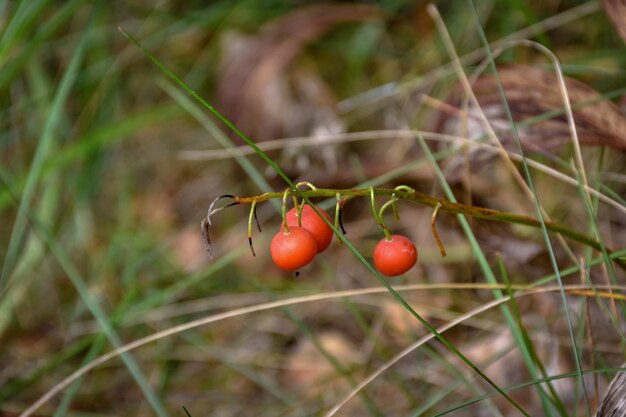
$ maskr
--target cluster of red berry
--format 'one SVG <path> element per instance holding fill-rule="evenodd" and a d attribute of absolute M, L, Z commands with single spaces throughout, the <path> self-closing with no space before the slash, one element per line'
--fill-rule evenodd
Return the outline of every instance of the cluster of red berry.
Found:
<path fill-rule="evenodd" d="M 299 220 L 296 208 L 291 209 L 286 215 L 287 227 L 283 224 L 272 240 L 270 248 L 272 259 L 279 268 L 289 271 L 294 271 L 303 267 L 311 262 L 316 255 L 327 249 L 333 239 L 333 231 L 328 225 L 315 211 L 310 205 L 306 204 L 302 207 Z M 396 276 L 405 273 L 415 265 L 418 257 L 416 248 L 412 241 L 403 235 L 392 235 L 388 238 L 384 237 L 376 246 L 373 256 L 375 266 L 380 273 L 389 276 Z M 323 210 L 317 207 L 316 208 L 329 222 L 333 222 L 329 215 Z"/>

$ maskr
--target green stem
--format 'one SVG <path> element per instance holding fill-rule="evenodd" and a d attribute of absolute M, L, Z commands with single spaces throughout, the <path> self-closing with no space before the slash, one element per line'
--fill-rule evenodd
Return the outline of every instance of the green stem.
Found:
<path fill-rule="evenodd" d="M 384 213 L 384 211 L 390 206 L 391 206 L 393 211 L 394 211 L 394 219 L 396 215 L 396 210 L 395 203 L 397 200 L 397 198 L 394 193 L 389 201 L 384 204 L 383 205 L 379 211 L 379 216 L 382 220 Z"/>
<path fill-rule="evenodd" d="M 380 212 L 376 211 L 375 194 L 375 189 L 370 185 L 369 190 L 370 198 L 372 211 L 377 223 L 383 230 L 387 241 L 391 241 L 391 235 L 384 222 L 382 218 L 382 208 Z"/>
<path fill-rule="evenodd" d="M 289 234 L 290 232 L 287 222 L 286 217 L 286 212 L 287 212 L 286 208 L 287 206 L 286 201 L 290 193 L 290 188 L 287 188 L 282 194 L 282 204 L 281 211 L 283 226 L 283 233 L 285 234 Z M 263 195 L 271 194 L 273 193 L 266 193 Z M 296 201 L 294 203 L 297 205 Z"/>
<path fill-rule="evenodd" d="M 341 221 L 341 196 L 338 192 L 335 195 L 336 200 L 335 215 L 334 221 L 335 225 L 335 229 L 340 230 L 345 234 Z M 342 242 L 338 235 L 336 238 L 338 244 L 342 244 Z"/>
<path fill-rule="evenodd" d="M 381 224 L 385 233 L 386 239 L 387 241 L 391 241 L 391 235 L 383 219 L 384 211 L 391 205 L 396 220 L 399 220 L 396 210 L 395 202 L 397 199 L 394 193 L 389 201 L 384 204 L 381 208 L 378 214 Z"/>
<path fill-rule="evenodd" d="M 251 251 L 253 256 L 256 256 L 253 246 L 252 239 L 252 227 L 253 219 L 255 216 L 256 205 L 259 203 L 256 201 L 251 202 L 251 207 L 248 222 L 248 235 L 249 247 Z"/>

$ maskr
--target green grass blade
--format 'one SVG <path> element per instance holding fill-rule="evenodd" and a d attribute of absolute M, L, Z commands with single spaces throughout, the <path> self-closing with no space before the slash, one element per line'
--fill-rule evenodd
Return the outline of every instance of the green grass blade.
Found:
<path fill-rule="evenodd" d="M 441 402 L 449 395 L 455 391 L 459 388 L 463 386 L 463 383 L 458 382 L 445 387 L 442 391 L 436 395 L 431 396 L 429 400 L 414 410 L 410 415 L 410 417 L 420 417 L 430 409 Z"/>
<path fill-rule="evenodd" d="M 470 226 L 468 221 L 463 213 L 458 213 L 457 218 L 465 234 L 469 241 L 475 255 L 488 283 L 497 284 L 498 282 Z M 525 347 L 523 342 L 523 338 L 518 330 L 510 310 L 506 305 L 502 305 L 500 308 L 505 319 L 515 339 L 518 343 L 528 370 L 533 376 L 537 375 L 530 353 Z M 418 141 L 424 153 L 429 160 L 442 187 L 449 201 L 456 203 L 456 199 L 437 162 L 421 134 L 416 133 Z M 544 391 L 538 387 L 540 396 L 544 405 L 544 409 L 548 415 L 552 415 L 550 409 L 547 405 L 547 397 Z M 497 300 L 503 297 L 502 291 L 494 288 L 493 293 Z"/>
<path fill-rule="evenodd" d="M 610 282 L 614 285 L 618 284 L 617 278 L 614 266 L 609 256 L 604 240 L 600 231 L 597 219 L 596 210 L 593 206 L 593 203 L 588 199 L 582 184 L 580 176 L 577 170 L 572 167 L 573 171 L 574 171 L 579 182 L 579 191 L 583 200 L 584 201 L 590 223 L 590 227 L 594 235 L 598 237 L 598 241 L 600 244 L 600 251 L 603 258 L 609 274 Z M 620 301 L 620 306 L 626 317 L 626 307 L 623 301 Z"/>
<path fill-rule="evenodd" d="M 482 26 L 476 9 L 473 0 L 467 0 L 470 8 L 474 13 L 476 18 L 476 25 L 479 35 L 489 59 L 489 64 L 496 79 L 499 87 L 502 104 L 504 108 L 520 155 L 521 155 L 522 167 L 527 184 L 533 195 L 533 201 L 536 213 L 541 225 L 542 234 L 547 248 L 552 267 L 556 275 L 558 284 L 561 289 L 560 293 L 563 305 L 564 314 L 566 319 L 576 367 L 579 377 L 579 381 L 583 389 L 583 395 L 589 416 L 591 412 L 585 386 L 585 382 L 582 373 L 582 364 L 580 354 L 576 342 L 575 334 L 571 318 L 569 314 L 569 309 L 566 295 L 563 288 L 562 279 L 559 272 L 559 268 L 548 231 L 543 214 L 526 159 L 525 153 L 523 149 L 515 121 L 513 118 L 511 110 L 508 104 L 489 44 Z"/>
<path fill-rule="evenodd" d="M 37 270 L 45 260 L 47 251 L 44 243 L 35 236 L 29 235 L 25 242 L 12 274 L 0 294 L 0 335 L 4 335 L 14 318 L 13 311 L 27 298 L 29 289 L 34 281 L 40 277 Z M 46 177 L 42 182 L 44 189 L 41 194 L 38 206 L 31 211 L 40 219 L 41 223 L 49 227 L 53 227 L 58 218 L 62 203 L 60 193 L 58 192 L 61 182 L 58 176 L 52 175 Z"/>
<path fill-rule="evenodd" d="M 594 212 L 589 211 L 593 223 L 590 227 L 588 232 L 599 237 L 599 240 L 603 240 L 599 229 L 596 214 L 599 209 L 600 199 L 596 194 L 592 198 L 591 206 Z M 599 154 L 594 185 L 597 189 L 601 189 L 603 185 L 601 178 L 602 173 L 604 170 L 605 157 L 607 156 L 607 151 L 606 147 L 602 147 Z M 626 346 L 626 335 L 621 331 L 622 327 L 621 323 L 622 317 L 609 314 L 607 316 L 613 325 L 617 333 L 622 336 L 621 341 L 623 350 Z M 615 284 L 617 280 L 610 257 L 603 252 L 608 252 L 603 241 L 601 241 L 602 247 L 602 256 L 610 274 L 609 281 Z M 593 251 L 588 247 L 585 258 L 588 263 L 593 256 Z M 600 307 L 606 311 L 609 310 L 603 299 L 597 297 Z M 621 299 L 619 303 L 623 314 L 626 309 L 625 303 Z M 617 311 L 616 300 L 611 300 L 613 311 Z M 589 278 L 590 270 L 586 270 L 586 276 L 589 283 L 593 284 Z M 624 202 L 622 198 L 615 200 L 624 205 Z M 584 191 L 579 180 L 579 191 Z"/>
<path fill-rule="evenodd" d="M 441 366 L 451 374 L 455 376 L 457 380 L 469 390 L 469 392 L 476 396 L 482 395 L 484 391 L 484 387 L 478 384 L 473 376 L 466 376 L 453 364 L 446 363 L 445 358 L 440 352 L 429 346 L 425 345 L 423 349 L 428 356 L 436 362 L 441 363 Z M 502 413 L 493 403 L 489 402 L 486 405 L 488 412 L 495 417 L 503 417 Z M 493 361 L 497 361 L 500 355 L 499 354 L 494 356 L 496 357 L 490 359 Z M 490 364 L 486 364 L 487 368 Z"/>
<path fill-rule="evenodd" d="M 498 267 L 503 280 L 506 285 L 506 290 L 507 294 L 510 298 L 510 310 L 513 316 L 525 347 L 530 355 L 533 362 L 539 369 L 540 373 L 544 378 L 548 376 L 544 365 L 536 351 L 529 335 L 522 321 L 521 312 L 511 287 L 511 283 L 502 258 L 498 255 L 497 260 Z M 549 381 L 546 386 L 551 394 L 550 400 L 562 417 L 567 417 L 567 412 L 565 406 L 559 397 L 552 384 Z"/>
<path fill-rule="evenodd" d="M 84 3 L 82 0 L 72 0 L 63 3 L 56 13 L 45 21 L 37 30 L 33 38 L 28 41 L 11 60 L 1 60 L 3 63 L 2 71 L 0 71 L 0 90 L 4 90 L 16 77 L 33 54 L 42 44 L 47 41 L 73 16 L 77 8 Z M 29 3 L 29 0 L 27 0 L 22 3 Z"/>
<path fill-rule="evenodd" d="M 51 251 L 69 278 L 87 307 L 94 316 L 105 334 L 114 347 L 120 347 L 123 343 L 119 336 L 112 326 L 105 313 L 97 302 L 93 299 L 85 282 L 79 273 L 71 263 L 65 252 L 57 245 L 54 237 L 46 230 L 39 229 Z M 136 381 L 152 408 L 159 417 L 167 417 L 168 414 L 160 401 L 151 388 L 146 378 L 141 371 L 139 365 L 132 356 L 128 354 L 124 354 L 121 358 L 131 374 Z"/>
<path fill-rule="evenodd" d="M 63 108 L 78 74 L 84 55 L 95 13 L 94 8 L 90 21 L 86 26 L 73 55 L 55 93 L 48 116 L 45 122 L 39 142 L 33 158 L 24 189 L 20 199 L 18 210 L 0 275 L 0 292 L 17 261 L 18 253 L 26 230 L 27 216 L 36 187 L 40 177 L 43 165 L 53 141 L 56 130 L 62 117 Z"/>
<path fill-rule="evenodd" d="M 55 170 L 59 170 L 68 166 L 73 162 L 82 158 L 105 144 L 110 145 L 147 126 L 154 125 L 155 121 L 166 122 L 180 116 L 180 109 L 178 105 L 167 104 L 129 114 L 122 120 L 97 127 L 81 136 L 76 142 L 56 152 L 48 158 L 41 169 L 41 177 Z M 11 201 L 11 195 L 5 190 L 0 190 L 0 210 L 4 209 Z M 27 182 L 27 178 L 18 178 L 13 189 L 23 193 Z"/>
<path fill-rule="evenodd" d="M 25 0 L 20 2 L 19 2 L 16 10 L 13 16 L 11 17 L 0 38 L 0 62 L 6 61 L 6 55 L 9 50 L 20 36 L 20 34 L 28 30 L 40 13 L 48 0 L 35 0 L 33 1 Z"/>
<path fill-rule="evenodd" d="M 378 342 L 374 334 L 368 324 L 360 308 L 348 298 L 344 298 L 342 302 L 357 324 L 357 325 L 371 345 L 373 349 L 383 361 L 388 361 L 392 356 L 387 349 Z M 402 392 L 408 404 L 413 407 L 416 406 L 416 401 L 413 397 L 408 384 L 401 376 L 394 372 L 390 375 L 394 382 Z"/>

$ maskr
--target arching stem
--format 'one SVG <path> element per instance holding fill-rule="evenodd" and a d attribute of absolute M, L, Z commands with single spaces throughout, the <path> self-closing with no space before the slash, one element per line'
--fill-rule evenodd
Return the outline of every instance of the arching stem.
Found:
<path fill-rule="evenodd" d="M 261 230 L 260 225 L 256 216 L 256 211 L 257 201 L 252 201 L 251 206 L 248 222 L 248 235 L 249 247 L 251 251 L 253 256 L 256 256 L 253 245 L 252 238 L 252 225 L 253 217 L 255 221 L 256 219 L 256 224 L 259 231 L 260 232 Z"/>
<path fill-rule="evenodd" d="M 371 205 L 372 211 L 377 223 L 383 230 L 385 237 L 387 241 L 391 241 L 391 234 L 387 228 L 384 222 L 380 213 L 376 210 L 375 195 L 374 188 L 370 185 L 370 193 Z M 385 206 L 389 204 L 389 201 L 381 208 L 381 212 Z M 393 194 L 392 197 L 393 199 Z"/>
<path fill-rule="evenodd" d="M 201 221 L 200 230 L 201 228 L 201 237 L 206 251 L 210 259 L 213 259 L 213 252 L 210 237 L 209 231 L 209 227 L 211 224 L 211 216 L 215 213 L 224 209 L 225 208 L 240 204 L 241 203 L 238 197 L 234 195 L 226 194 L 218 197 L 213 200 L 209 206 L 206 217 Z M 217 208 L 214 208 L 215 204 L 220 200 L 225 198 L 229 198 L 235 201 L 225 206 Z"/>
<path fill-rule="evenodd" d="M 287 224 L 286 215 L 287 211 L 286 209 L 287 205 L 286 203 L 291 190 L 288 188 L 284 191 L 283 195 L 281 211 L 283 226 L 283 233 L 286 235 L 290 233 L 289 227 Z"/>
<path fill-rule="evenodd" d="M 209 225 L 211 225 L 210 217 L 217 212 L 229 207 L 237 205 L 242 203 L 239 197 L 234 195 L 226 194 L 218 197 L 213 200 L 209 206 L 207 213 L 206 219 Z M 233 202 L 222 207 L 217 208 L 213 209 L 216 203 L 225 198 L 229 198 L 233 200 Z"/>
<path fill-rule="evenodd" d="M 213 253 L 210 239 L 209 230 L 209 226 L 210 224 L 207 218 L 203 218 L 201 222 L 200 229 L 201 227 L 201 235 L 205 250 L 209 256 L 209 257 L 212 261 L 213 258 Z"/>
<path fill-rule="evenodd" d="M 391 206 L 392 207 L 392 211 L 394 211 L 394 218 L 399 221 L 399 216 L 397 215 L 397 211 L 395 203 L 398 199 L 395 194 L 396 193 L 392 194 L 391 199 L 383 205 L 379 211 L 379 217 L 382 221 L 384 213 L 384 212 L 387 208 Z"/>
<path fill-rule="evenodd" d="M 304 204 L 300 205 L 297 203 L 297 199 L 295 195 L 294 196 L 294 206 L 296 209 L 296 214 L 298 222 L 298 226 L 302 228 L 302 216 L 301 216 Z M 310 188 L 310 189 L 314 191 L 318 188 L 311 183 L 307 181 L 301 181 L 296 184 L 294 188 L 298 189 L 302 186 L 306 186 Z"/>
<path fill-rule="evenodd" d="M 346 232 L 343 226 L 342 217 L 342 209 L 343 205 L 347 199 L 347 196 L 342 202 L 341 198 L 341 194 L 336 193 L 336 199 L 335 216 L 334 225 L 336 229 L 340 229 L 345 236 Z M 337 234 L 336 239 L 337 243 L 341 245 L 344 243 Z"/>
<path fill-rule="evenodd" d="M 440 251 L 442 257 L 445 257 L 447 255 L 444 247 L 439 237 L 436 229 L 435 224 L 436 217 L 440 207 L 442 205 L 438 203 L 435 207 L 431 218 L 431 227 L 432 233 L 436 241 Z"/>
<path fill-rule="evenodd" d="M 395 193 L 392 196 L 392 201 L 391 208 L 392 206 L 393 215 L 395 220 L 398 221 L 400 220 L 399 215 L 397 210 L 397 206 L 395 203 L 398 199 Z M 412 193 L 416 191 L 412 188 L 408 186 L 404 185 L 400 185 L 396 187 L 395 186 L 394 190 L 407 192 L 408 193 Z M 381 216 L 382 218 L 382 213 Z"/>
<path fill-rule="evenodd" d="M 307 186 L 312 190 L 317 190 L 317 187 L 312 184 L 312 183 L 305 181 L 300 181 L 302 182 L 298 182 L 294 187 L 299 189 L 302 185 L 306 185 Z"/>

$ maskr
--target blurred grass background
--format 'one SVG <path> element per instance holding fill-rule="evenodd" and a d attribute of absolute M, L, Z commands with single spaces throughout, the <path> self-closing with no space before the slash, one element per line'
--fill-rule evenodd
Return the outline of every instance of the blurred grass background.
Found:
<path fill-rule="evenodd" d="M 286 297 L 376 286 L 377 282 L 345 247 L 335 245 L 296 278 L 273 267 L 266 248 L 279 222 L 277 205 L 262 204 L 257 212 L 265 232 L 255 235 L 256 258 L 246 249 L 247 210 L 237 207 L 218 213 L 211 230 L 216 258 L 210 263 L 197 228 L 210 202 L 220 194 L 254 195 L 286 186 L 257 155 L 222 157 L 218 150 L 243 143 L 173 84 L 117 29 L 121 27 L 256 142 L 277 145 L 267 152 L 292 179 L 332 188 L 405 184 L 433 195 L 445 195 L 430 164 L 409 129 L 451 134 L 445 102 L 452 103 L 458 77 L 440 69 L 451 61 L 424 3 L 408 1 L 314 3 L 285 1 L 129 2 L 0 1 L 0 214 L 0 415 L 18 415 L 50 388 L 85 363 L 115 347 L 193 319 Z M 321 416 L 366 376 L 427 332 L 386 292 L 290 306 L 218 322 L 156 341 L 96 368 L 36 412 L 40 416 L 183 415 L 183 405 L 192 415 Z M 615 124 L 585 119 L 590 146 L 582 147 L 589 183 L 623 206 L 626 197 L 623 129 L 626 47 L 598 1 L 476 1 L 476 8 L 490 43 L 530 26 L 537 29 L 526 36 L 551 49 L 561 60 L 564 73 L 612 99 Z M 599 370 L 598 378 L 586 377 L 587 400 L 575 376 L 557 380 L 541 402 L 500 309 L 493 309 L 473 317 L 446 336 L 503 387 L 530 381 L 532 387 L 515 391 L 516 398 L 531 415 L 588 415 L 612 374 L 600 370 L 621 365 L 624 359 L 623 314 L 609 303 L 573 295 L 569 306 L 586 369 Z M 492 390 L 435 342 L 418 349 L 379 377 L 337 415 L 428 416 Z M 400 203 L 401 222 L 388 221 L 391 228 L 413 237 L 421 254 L 419 266 L 391 283 L 483 283 L 486 277 L 454 216 L 439 214 L 438 225 L 449 256 L 442 259 L 430 233 L 430 209 Z M 471 176 L 452 167 L 465 164 L 466 148 L 446 142 L 429 142 L 460 201 L 532 216 L 533 208 L 502 163 L 471 158 Z M 511 282 L 526 285 L 554 273 L 539 231 L 473 220 L 472 231 L 495 272 L 499 253 Z M 556 294 L 521 298 L 513 317 L 525 327 L 548 376 L 575 372 L 561 300 Z M 415 290 L 402 295 L 436 327 L 492 300 L 491 290 Z M 552 218 L 593 236 L 594 227 L 579 191 L 543 173 L 532 171 L 540 202 Z M 469 75 L 485 55 L 472 9 L 465 2 L 437 2 L 459 56 L 478 51 L 465 65 Z M 351 241 L 367 258 L 382 235 L 369 212 L 369 201 L 356 199 L 346 205 L 344 223 Z M 617 251 L 626 247 L 625 212 L 594 200 L 596 225 L 606 245 Z M 531 158 L 576 178 L 568 167 L 574 152 L 568 142 L 529 148 Z M 462 416 L 517 415 L 508 403 L 493 397 L 448 414 Z M 545 57 L 529 48 L 513 48 L 496 59 L 499 65 L 523 64 L 552 71 Z M 558 244 L 553 245 L 561 270 L 601 256 L 575 244 L 573 258 Z M 625 275 L 603 263 L 587 269 L 582 279 L 623 283 Z M 581 283 L 577 272 L 563 277 L 570 284 Z M 354 132 L 367 132 L 367 140 L 350 140 Z M 555 133 L 547 129 L 538 136 L 547 140 Z"/>

